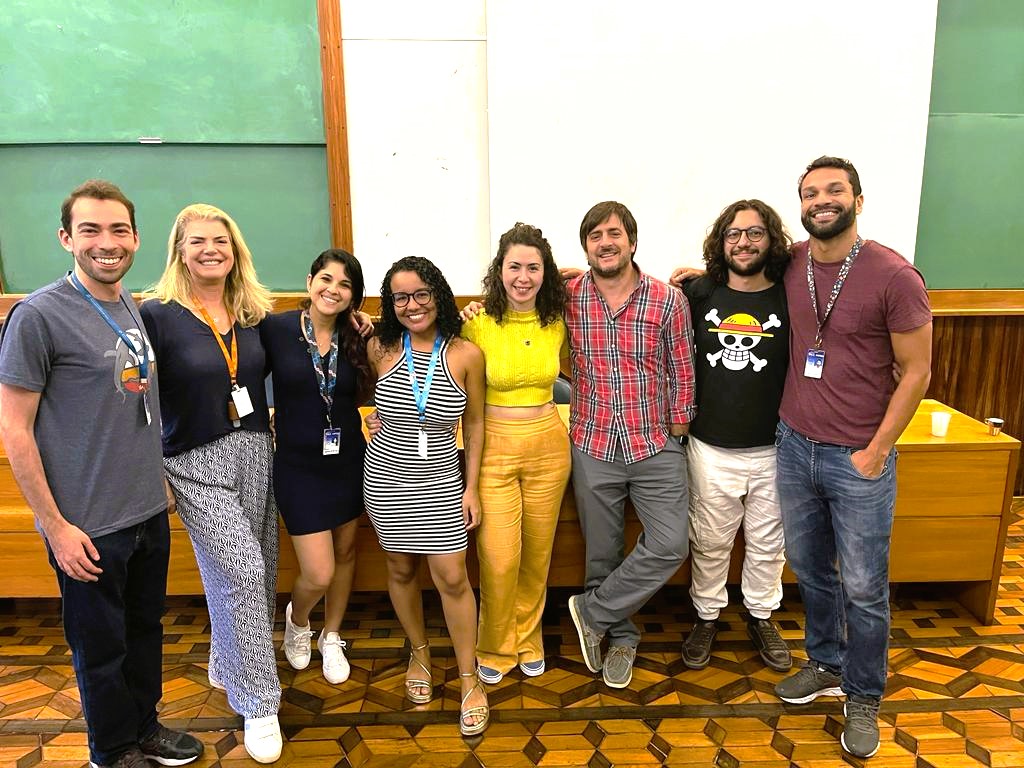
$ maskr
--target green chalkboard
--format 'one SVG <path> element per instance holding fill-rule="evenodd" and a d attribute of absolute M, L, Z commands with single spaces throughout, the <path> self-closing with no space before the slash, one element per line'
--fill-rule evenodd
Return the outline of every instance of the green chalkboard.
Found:
<path fill-rule="evenodd" d="M 321 147 L 291 146 L 192 146 L 86 145 L 70 146 L 28 145 L 0 147 L 0 255 L 9 292 L 28 292 L 52 280 L 68 269 L 72 259 L 60 246 L 56 238 L 62 201 L 73 188 L 90 177 L 106 178 L 118 184 L 136 205 L 141 247 L 125 284 L 135 291 L 149 285 L 161 274 L 166 258 L 167 239 L 176 213 L 192 202 L 207 202 L 223 209 L 236 220 L 254 256 L 257 271 L 262 282 L 275 290 L 304 290 L 307 267 L 319 252 L 331 245 L 325 150 Z"/>
<path fill-rule="evenodd" d="M 0 143 L 136 142 L 142 137 L 157 137 L 166 142 L 229 143 L 324 143 L 316 4 L 310 0 L 92 0 L 3 0 L 0 8 Z"/>
<path fill-rule="evenodd" d="M 1024 218 L 1019 211 L 1020 187 L 1024 170 L 1024 6 L 1020 0 L 939 0 L 930 110 L 915 260 L 931 288 L 1024 288 L 1024 261 L 1019 245 L 1024 239 Z"/>

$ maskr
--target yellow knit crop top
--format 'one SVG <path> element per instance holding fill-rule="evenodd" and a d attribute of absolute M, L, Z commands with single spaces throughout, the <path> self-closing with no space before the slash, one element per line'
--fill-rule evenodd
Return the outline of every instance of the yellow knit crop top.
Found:
<path fill-rule="evenodd" d="M 559 373 L 560 357 L 568 357 L 568 347 L 565 323 L 560 319 L 542 327 L 536 310 L 525 312 L 506 310 L 504 320 L 500 325 L 482 310 L 473 319 L 463 324 L 461 335 L 481 348 L 485 357 L 486 381 L 486 404 L 509 407 L 542 405 L 553 400 L 553 384 Z"/>

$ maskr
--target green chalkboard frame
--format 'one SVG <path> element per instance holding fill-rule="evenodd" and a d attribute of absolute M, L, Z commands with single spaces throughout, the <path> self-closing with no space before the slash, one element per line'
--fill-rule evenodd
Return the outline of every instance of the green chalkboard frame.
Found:
<path fill-rule="evenodd" d="M 275 291 L 305 290 L 306 269 L 315 256 L 331 244 L 325 150 L 323 146 L 230 145 L 141 146 L 137 145 L 0 145 L 0 255 L 8 292 L 28 292 L 58 277 L 72 261 L 56 240 L 61 203 L 68 193 L 86 178 L 101 177 L 116 182 L 136 205 L 141 248 L 124 283 L 132 290 L 144 289 L 160 275 L 166 259 L 166 243 L 174 217 L 189 202 L 207 202 L 222 208 L 236 220 L 253 254 L 260 280 Z"/>
<path fill-rule="evenodd" d="M 82 4 L 58 0 L 4 0 L 0 23 L 0 143 L 138 142 L 140 138 L 156 138 L 168 143 L 324 143 L 317 12 L 316 3 L 291 0 L 174 0 L 91 0 Z"/>

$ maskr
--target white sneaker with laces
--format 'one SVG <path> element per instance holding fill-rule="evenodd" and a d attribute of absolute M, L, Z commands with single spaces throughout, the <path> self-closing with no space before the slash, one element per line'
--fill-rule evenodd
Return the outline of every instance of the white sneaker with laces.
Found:
<path fill-rule="evenodd" d="M 285 613 L 285 624 L 282 648 L 289 663 L 295 670 L 302 670 L 308 667 L 311 657 L 311 640 L 312 632 L 308 623 L 303 627 L 298 626 L 291 622 L 292 610 L 292 605 L 289 601 Z"/>
<path fill-rule="evenodd" d="M 280 757 L 282 750 L 282 737 L 277 714 L 265 717 L 257 718 L 246 718 L 244 725 L 244 745 L 247 752 L 254 761 L 265 764 L 277 761 Z"/>
<path fill-rule="evenodd" d="M 335 632 L 326 632 L 322 631 L 317 642 L 317 647 L 323 658 L 323 675 L 328 682 L 335 685 L 343 683 L 350 677 L 350 665 L 344 654 L 345 642 L 340 639 L 340 635 Z"/>

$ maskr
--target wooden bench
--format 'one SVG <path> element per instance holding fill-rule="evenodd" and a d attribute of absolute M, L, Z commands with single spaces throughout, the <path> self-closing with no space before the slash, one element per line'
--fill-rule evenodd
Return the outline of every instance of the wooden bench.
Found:
<path fill-rule="evenodd" d="M 992 622 L 1020 442 L 1006 435 L 989 436 L 984 425 L 934 401 L 924 401 L 899 442 L 898 487 L 891 555 L 892 582 L 949 582 L 950 593 L 984 623 Z M 40 537 L 33 527 L 33 516 L 16 488 L 6 455 L 0 454 L 0 597 L 56 596 L 58 590 Z M 582 585 L 584 551 L 571 487 L 564 498 L 555 540 L 549 584 L 553 586 Z M 187 534 L 176 515 L 171 518 L 172 548 L 168 594 L 201 594 L 202 587 Z M 368 521 L 364 518 L 359 531 L 355 590 L 386 590 L 386 561 Z M 295 573 L 294 553 L 282 524 L 278 591 L 289 592 Z M 930 436 L 930 413 L 937 409 L 951 411 L 952 418 L 947 438 Z M 730 582 L 739 583 L 743 547 L 741 534 L 733 553 Z M 641 527 L 630 510 L 627 522 L 627 541 L 635 541 Z M 689 583 L 688 561 L 670 581 L 681 584 Z M 476 580 L 476 558 L 471 544 L 469 558 L 471 577 Z M 420 576 L 424 585 L 430 585 L 425 565 Z M 793 574 L 787 568 L 784 578 L 793 582 Z"/>

